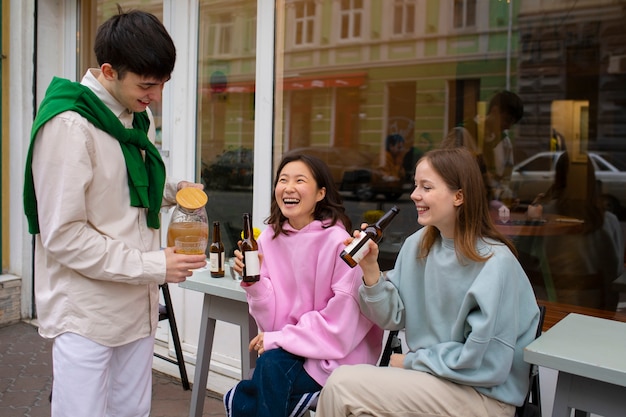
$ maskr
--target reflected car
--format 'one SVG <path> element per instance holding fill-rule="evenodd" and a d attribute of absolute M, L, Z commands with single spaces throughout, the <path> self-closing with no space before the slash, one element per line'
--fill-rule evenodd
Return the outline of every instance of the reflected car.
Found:
<path fill-rule="evenodd" d="M 545 193 L 552 184 L 554 180 L 556 163 L 563 151 L 554 151 L 552 152 L 539 152 L 514 166 L 511 178 L 511 189 L 521 203 L 530 203 L 540 193 Z M 594 152 L 587 152 L 595 171 L 596 180 L 601 183 L 601 193 L 606 209 L 620 216 L 626 204 L 626 167 L 621 161 L 613 159 L 610 154 Z"/>
<path fill-rule="evenodd" d="M 227 190 L 236 189 L 243 189 L 248 190 L 252 189 L 253 181 L 253 172 L 254 154 L 252 149 L 246 148 L 236 148 L 238 149 L 227 150 L 210 163 L 202 162 L 202 170 L 201 175 L 204 185 L 209 189 Z"/>
<path fill-rule="evenodd" d="M 392 201 L 399 199 L 401 195 L 409 189 L 409 185 L 401 180 L 395 181 L 386 181 L 381 170 L 377 168 L 379 163 L 377 154 L 370 154 L 349 148 L 333 147 L 306 147 L 295 149 L 289 152 L 299 152 L 316 156 L 325 162 L 329 167 L 335 183 L 340 191 L 345 192 L 361 201 L 370 201 L 382 194 L 387 200 Z"/>

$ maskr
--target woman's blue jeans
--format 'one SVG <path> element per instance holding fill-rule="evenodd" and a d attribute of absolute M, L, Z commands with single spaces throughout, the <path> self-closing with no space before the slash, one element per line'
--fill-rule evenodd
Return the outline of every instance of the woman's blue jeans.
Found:
<path fill-rule="evenodd" d="M 289 417 L 294 409 L 300 405 L 304 395 L 320 391 L 322 387 L 304 371 L 304 358 L 294 355 L 280 348 L 264 352 L 257 360 L 255 369 L 251 380 L 242 380 L 224 395 L 224 403 L 228 417 L 247 417 L 251 416 L 264 417 Z M 299 411 L 296 415 L 302 415 Z"/>

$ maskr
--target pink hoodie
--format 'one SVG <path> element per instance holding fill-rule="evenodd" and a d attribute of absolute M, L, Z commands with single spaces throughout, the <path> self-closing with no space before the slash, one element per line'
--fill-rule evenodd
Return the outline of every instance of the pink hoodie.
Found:
<path fill-rule="evenodd" d="M 293 354 L 307 358 L 304 366 L 307 373 L 321 385 L 325 383 L 331 372 L 341 364 L 376 363 L 381 351 L 383 331 L 361 314 L 358 302 L 358 289 L 362 281 L 362 271 L 358 266 L 352 269 L 339 257 L 344 247 L 343 241 L 350 236 L 340 224 L 324 229 L 321 221 L 314 221 L 300 230 L 294 230 L 286 221 L 284 228 L 290 235 L 281 234 L 272 240 L 273 228 L 269 226 L 258 238 L 259 253 L 263 255 L 260 274 L 260 281 L 250 286 L 241 285 L 246 290 L 250 311 L 264 335 L 264 349 L 268 350 L 280 347 Z"/>

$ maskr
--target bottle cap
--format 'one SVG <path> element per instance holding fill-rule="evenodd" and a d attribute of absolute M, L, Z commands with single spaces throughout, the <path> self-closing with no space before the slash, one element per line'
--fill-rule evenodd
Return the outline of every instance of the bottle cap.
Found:
<path fill-rule="evenodd" d="M 197 188 L 191 187 L 187 187 L 178 191 L 176 195 L 176 201 L 180 206 L 190 210 L 195 210 L 205 206 L 208 200 L 208 196 L 204 191 Z"/>

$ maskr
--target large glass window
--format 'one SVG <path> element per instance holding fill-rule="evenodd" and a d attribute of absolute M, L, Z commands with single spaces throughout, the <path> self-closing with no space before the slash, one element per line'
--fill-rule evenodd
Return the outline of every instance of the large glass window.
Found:
<path fill-rule="evenodd" d="M 452 0 L 446 1 L 294 0 L 277 3 L 275 80 L 277 93 L 273 105 L 274 136 L 266 144 L 277 158 L 287 151 L 300 148 L 323 157 L 330 166 L 354 225 L 397 204 L 402 211 L 388 229 L 381 248 L 382 267 L 391 268 L 404 238 L 419 228 L 414 205 L 409 198 L 415 161 L 425 152 L 441 145 L 443 139 L 464 129 L 470 133 L 479 151 L 483 151 L 492 98 L 507 88 L 523 101 L 523 118 L 497 134 L 510 137 L 512 158 L 496 197 L 511 207 L 514 226 L 501 224 L 501 229 L 513 239 L 539 299 L 603 311 L 626 310 L 626 292 L 620 292 L 624 263 L 624 231 L 626 227 L 626 63 L 623 3 L 610 0 L 544 2 L 529 0 Z M 257 1 L 199 0 L 197 92 L 197 145 L 203 181 L 211 200 L 209 218 L 222 220 L 225 244 L 232 250 L 240 232 L 241 212 L 252 211 L 254 159 L 255 124 L 266 120 L 255 120 L 256 58 Z M 387 137 L 398 134 L 405 140 L 399 153 L 392 155 L 397 175 L 387 174 Z M 97 18 L 80 23 L 94 28 L 119 1 L 98 1 Z M 162 1 L 127 1 L 122 6 L 146 8 L 161 17 Z M 527 219 L 527 207 L 538 202 L 545 208 L 540 219 Z M 541 226 L 558 218 L 562 227 L 551 233 Z M 87 31 L 81 31 L 80 47 L 92 44 Z M 87 66 L 89 53 L 81 54 L 81 73 Z M 255 171 L 273 175 L 271 167 L 262 166 Z"/>
<path fill-rule="evenodd" d="M 397 204 L 401 211 L 388 230 L 381 246 L 381 266 L 390 269 L 405 237 L 419 228 L 414 203 L 409 199 L 415 162 L 424 152 L 440 146 L 445 136 L 467 131 L 482 153 L 486 135 L 504 135 L 511 140 L 511 163 L 502 166 L 502 180 L 493 196 L 511 207 L 512 222 L 497 226 L 511 237 L 519 251 L 521 261 L 540 300 L 562 303 L 572 308 L 588 307 L 607 312 L 626 309 L 626 293 L 620 291 L 619 277 L 623 274 L 626 209 L 626 122 L 626 56 L 621 46 L 626 40 L 624 7 L 613 1 L 578 2 L 500 1 L 455 0 L 434 2 L 392 1 L 343 0 L 315 2 L 316 12 L 307 16 L 305 24 L 319 31 L 320 43 L 312 42 L 306 50 L 294 46 L 308 38 L 304 23 L 289 31 L 293 12 L 279 10 L 276 33 L 291 33 L 295 37 L 277 38 L 275 120 L 274 155 L 297 148 L 320 156 L 328 163 L 355 225 Z M 513 119 L 500 121 L 508 127 L 493 133 L 488 126 L 493 120 L 491 99 L 508 87 L 523 103 L 523 117 L 515 124 Z M 386 174 L 387 137 L 400 134 L 405 146 L 391 158 L 401 169 L 395 177 Z M 540 218 L 528 219 L 527 207 L 539 202 L 544 210 Z"/>
<path fill-rule="evenodd" d="M 242 227 L 242 212 L 252 212 L 252 198 L 254 151 L 254 115 L 256 47 L 256 0 L 234 2 L 211 0 L 200 0 L 199 7 L 197 105 L 197 141 L 201 164 L 201 179 L 209 196 L 207 208 L 209 219 L 220 221 L 222 229 L 222 238 L 228 254 L 235 249 Z"/>

